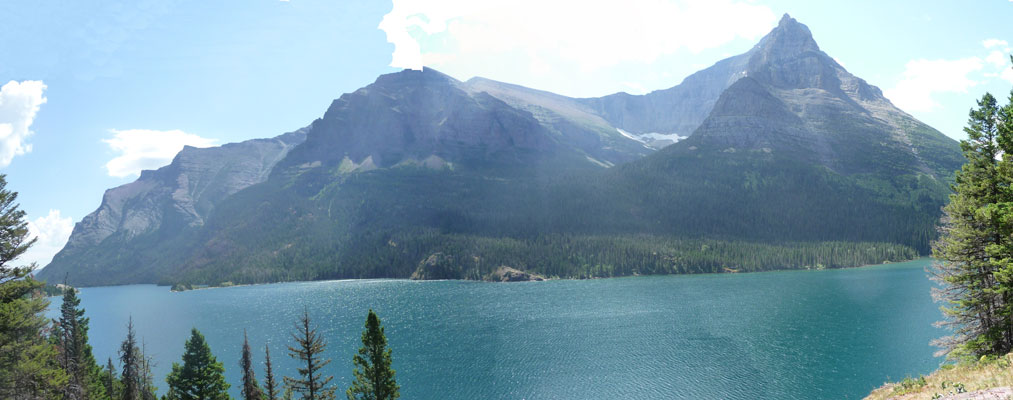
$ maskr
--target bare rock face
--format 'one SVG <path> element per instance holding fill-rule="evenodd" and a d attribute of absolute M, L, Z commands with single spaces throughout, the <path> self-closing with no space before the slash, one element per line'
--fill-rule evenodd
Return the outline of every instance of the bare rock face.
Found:
<path fill-rule="evenodd" d="M 305 139 L 304 129 L 269 139 L 258 139 L 209 148 L 185 147 L 169 165 L 156 170 L 145 170 L 136 181 L 107 191 L 99 208 L 76 225 L 65 247 L 54 258 L 53 262 L 39 273 L 41 278 L 61 277 L 63 273 L 72 270 L 71 265 L 82 258 L 83 254 L 104 247 L 116 247 L 144 234 L 171 235 L 187 228 L 197 228 L 203 225 L 216 204 L 242 189 L 266 180 L 273 167 L 294 147 Z"/>

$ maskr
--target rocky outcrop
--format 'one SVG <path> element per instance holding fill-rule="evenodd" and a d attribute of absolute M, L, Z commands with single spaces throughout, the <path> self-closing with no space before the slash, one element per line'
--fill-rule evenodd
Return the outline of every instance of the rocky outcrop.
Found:
<path fill-rule="evenodd" d="M 483 278 L 483 280 L 493 282 L 512 282 L 535 281 L 543 281 L 547 279 L 540 275 L 534 274 L 507 266 L 501 266 Z"/>
<path fill-rule="evenodd" d="M 457 279 L 463 279 L 462 268 L 457 264 L 452 256 L 440 252 L 431 255 L 424 260 L 420 262 L 417 268 L 412 274 L 410 280 L 434 280 Z"/>

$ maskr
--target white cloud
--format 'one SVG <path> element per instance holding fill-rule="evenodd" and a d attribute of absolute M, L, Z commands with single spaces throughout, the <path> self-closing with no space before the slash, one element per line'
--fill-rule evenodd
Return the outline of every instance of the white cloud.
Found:
<path fill-rule="evenodd" d="M 30 152 L 33 146 L 25 141 L 33 133 L 30 128 L 42 104 L 46 103 L 47 99 L 42 95 L 47 86 L 41 81 L 11 81 L 0 87 L 0 167 L 5 167 L 9 165 L 15 156 Z"/>
<path fill-rule="evenodd" d="M 927 60 L 923 59 L 913 60 L 907 63 L 901 80 L 892 88 L 885 90 L 885 95 L 898 107 L 909 112 L 922 112 L 931 111 L 941 106 L 933 98 L 934 94 L 955 92 L 966 93 L 968 89 L 981 83 L 973 79 L 970 75 L 983 69 L 985 62 L 978 56 L 954 60 Z"/>
<path fill-rule="evenodd" d="M 52 260 L 53 256 L 61 250 L 66 243 L 73 229 L 73 220 L 69 217 L 62 217 L 60 210 L 50 210 L 48 215 L 28 221 L 29 236 L 38 240 L 20 259 L 26 266 L 34 262 L 40 267 L 44 267 Z"/>
<path fill-rule="evenodd" d="M 681 51 L 699 52 L 726 44 L 738 38 L 754 41 L 772 29 L 778 18 L 768 7 L 741 0 L 670 0 L 588 1 L 566 0 L 546 2 L 541 0 L 505 0 L 485 1 L 463 0 L 394 0 L 393 10 L 384 17 L 379 27 L 394 46 L 391 67 L 418 69 L 425 65 L 461 78 L 480 76 L 520 83 L 530 83 L 532 76 L 545 78 L 542 83 L 572 78 L 575 73 L 588 73 L 614 67 L 620 64 L 648 64 L 661 57 Z"/>
<path fill-rule="evenodd" d="M 110 176 L 117 177 L 124 177 L 134 175 L 139 175 L 142 170 L 149 169 L 155 169 L 168 164 L 185 145 L 196 147 L 209 147 L 214 145 L 217 140 L 205 138 L 178 130 L 163 131 L 140 129 L 109 130 L 115 135 L 111 138 L 102 140 L 120 155 L 107 162 L 106 167 Z"/>
<path fill-rule="evenodd" d="M 1000 51 L 992 51 L 985 59 L 985 61 L 994 66 L 1000 68 L 1008 67 L 1009 56 Z"/>
<path fill-rule="evenodd" d="M 1000 47 L 1004 47 L 1002 48 L 1008 47 L 1008 41 L 992 38 L 990 39 L 985 39 L 982 43 L 985 48 Z"/>

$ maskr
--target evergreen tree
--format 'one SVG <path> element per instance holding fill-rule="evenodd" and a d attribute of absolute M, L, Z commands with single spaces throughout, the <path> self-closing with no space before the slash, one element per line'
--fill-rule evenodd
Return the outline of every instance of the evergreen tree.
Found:
<path fill-rule="evenodd" d="M 141 352 L 137 345 L 135 332 L 133 327 L 132 317 L 128 319 L 128 330 L 127 335 L 120 347 L 119 353 L 122 366 L 120 399 L 125 400 L 142 400 L 141 395 Z"/>
<path fill-rule="evenodd" d="M 933 291 L 934 298 L 947 302 L 942 310 L 946 319 L 939 324 L 951 328 L 954 334 L 935 341 L 943 353 L 953 357 L 976 357 L 987 354 L 1004 354 L 1013 349 L 1009 319 L 1009 290 L 1000 281 L 1010 281 L 1003 273 L 1010 262 L 1011 202 L 1009 166 L 1013 138 L 1005 127 L 999 107 L 993 95 L 986 94 L 978 102 L 978 108 L 971 111 L 968 125 L 965 129 L 969 139 L 961 141 L 961 147 L 967 161 L 957 174 L 949 204 L 945 207 L 940 237 L 933 246 L 933 255 L 938 261 L 932 272 L 933 277 L 941 286 Z M 1000 162 L 1001 155 L 1006 161 Z"/>
<path fill-rule="evenodd" d="M 243 375 L 242 380 L 243 384 L 242 393 L 243 400 L 261 400 L 263 395 L 254 373 L 252 356 L 246 332 L 244 329 L 244 341 L 240 360 L 239 364 Z"/>
<path fill-rule="evenodd" d="M 349 400 L 393 400 L 399 397 L 399 387 L 395 380 L 395 371 L 392 367 L 391 349 L 387 347 L 387 340 L 384 333 L 384 329 L 375 313 L 369 310 L 361 340 L 362 346 L 353 358 L 353 362 L 356 367 L 353 372 L 355 379 L 346 393 Z"/>
<path fill-rule="evenodd" d="M 34 280 L 30 274 L 35 265 L 19 267 L 12 265 L 36 240 L 30 239 L 25 214 L 16 202 L 17 193 L 6 190 L 6 177 L 0 173 L 0 399 L 50 399 L 59 397 L 68 380 L 58 361 L 59 357 L 55 346 L 47 338 L 48 320 L 42 315 L 49 303 L 41 293 L 44 283 Z"/>
<path fill-rule="evenodd" d="M 296 326 L 296 331 L 291 335 L 298 345 L 288 347 L 289 355 L 299 360 L 303 366 L 296 369 L 300 375 L 299 379 L 284 377 L 285 385 L 294 392 L 301 394 L 301 400 L 323 400 L 334 399 L 336 388 L 328 386 L 334 376 L 322 376 L 320 370 L 332 361 L 328 359 L 324 359 L 322 355 L 326 347 L 325 341 L 317 333 L 315 328 L 311 327 L 308 311 L 305 311 Z"/>
<path fill-rule="evenodd" d="M 1000 245 L 996 246 L 991 254 L 995 259 L 997 266 L 997 270 L 994 274 L 998 287 L 994 294 L 1000 298 L 1000 306 L 997 311 L 998 320 L 1002 321 L 1006 349 L 1013 350 L 1013 91 L 1011 91 L 1007 104 L 998 110 L 997 117 L 997 129 L 999 146 L 1003 152 L 1001 161 L 999 165 L 1000 173 L 1005 177 L 1003 199 L 993 208 L 1000 216 L 1000 235 L 1006 239 Z M 1013 63 L 1013 54 L 1009 58 Z"/>
<path fill-rule="evenodd" d="M 197 329 L 193 328 L 191 332 L 191 337 L 186 341 L 182 358 L 184 364 L 173 363 L 172 370 L 166 380 L 168 387 L 166 398 L 172 400 L 226 400 L 230 398 L 227 392 L 230 386 L 224 379 L 224 367 L 214 356 L 204 337 Z"/>
<path fill-rule="evenodd" d="M 60 361 L 69 379 L 64 391 L 65 399 L 90 399 L 107 398 L 106 389 L 102 382 L 102 369 L 97 363 L 93 355 L 91 346 L 88 342 L 88 329 L 89 319 L 84 316 L 85 311 L 81 308 L 76 289 L 67 287 L 63 291 L 63 299 L 60 318 L 55 322 L 52 336 L 60 350 Z"/>
<path fill-rule="evenodd" d="M 265 375 L 264 390 L 265 400 L 278 400 L 278 391 L 277 382 L 274 375 L 273 370 L 269 349 L 270 348 L 265 344 Z"/>
<path fill-rule="evenodd" d="M 120 399 L 119 390 L 118 390 L 120 383 L 116 375 L 116 371 L 111 357 L 107 359 L 107 364 L 102 377 L 104 387 L 107 398 L 112 399 Z"/>

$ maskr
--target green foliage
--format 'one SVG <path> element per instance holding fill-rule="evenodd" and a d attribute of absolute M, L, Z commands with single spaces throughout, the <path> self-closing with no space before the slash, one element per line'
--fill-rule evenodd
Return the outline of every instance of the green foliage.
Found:
<path fill-rule="evenodd" d="M 501 264 L 563 278 L 643 274 L 746 271 L 826 266 L 831 268 L 914 258 L 928 251 L 940 210 L 949 192 L 947 180 L 917 171 L 863 170 L 848 175 L 792 159 L 790 155 L 709 153 L 699 157 L 691 151 L 664 150 L 660 155 L 604 171 L 547 173 L 537 170 L 430 170 L 422 168 L 398 167 L 336 177 L 320 167 L 282 181 L 279 177 L 239 192 L 220 205 L 194 243 L 202 242 L 184 270 L 166 277 L 166 282 L 242 283 L 343 278 L 410 277 L 420 263 L 440 251 L 461 263 L 447 271 L 475 280 Z M 721 250 L 705 253 L 697 251 L 704 241 Z M 749 254 L 731 249 L 742 244 L 750 247 Z M 482 266 L 471 265 L 477 256 Z"/>
<path fill-rule="evenodd" d="M 63 301 L 61 305 L 61 315 L 59 320 L 55 321 L 51 337 L 56 344 L 60 354 L 59 358 L 61 365 L 68 376 L 69 380 L 65 388 L 65 396 L 69 399 L 97 399 L 108 398 L 105 386 L 102 382 L 102 370 L 93 356 L 91 346 L 88 342 L 88 329 L 89 319 L 84 316 L 85 309 L 80 308 L 80 300 L 77 296 L 77 290 L 71 287 L 66 287 L 63 292 Z"/>
<path fill-rule="evenodd" d="M 353 358 L 353 362 L 356 367 L 353 371 L 354 380 L 346 393 L 348 400 L 394 400 L 400 397 L 399 387 L 395 379 L 395 371 L 392 367 L 391 351 L 388 347 L 384 329 L 375 313 L 369 310 L 361 340 L 362 346 Z"/>
<path fill-rule="evenodd" d="M 107 361 L 106 367 L 102 370 L 102 374 L 101 376 L 106 395 L 110 399 L 121 399 L 123 389 L 122 382 L 118 377 L 111 356 Z"/>
<path fill-rule="evenodd" d="M 253 360 L 247 336 L 244 329 L 244 340 L 239 365 L 242 372 L 242 400 L 259 400 L 263 398 L 263 393 L 256 379 L 253 367 Z"/>
<path fill-rule="evenodd" d="M 269 347 L 265 344 L 265 376 L 263 392 L 265 400 L 278 400 L 279 389 L 274 373 L 270 355 Z"/>
<path fill-rule="evenodd" d="M 302 366 L 298 367 L 299 378 L 284 377 L 286 388 L 300 395 L 301 400 L 330 400 L 335 398 L 336 387 L 329 385 L 334 376 L 323 376 L 320 370 L 332 361 L 323 357 L 323 353 L 326 348 L 326 343 L 322 337 L 318 335 L 315 328 L 311 326 L 308 311 L 304 311 L 292 336 L 296 342 L 296 346 L 288 346 L 289 356 L 298 360 Z"/>
<path fill-rule="evenodd" d="M 941 236 L 933 248 L 933 254 L 940 262 L 933 271 L 933 276 L 942 286 L 933 295 L 947 303 L 942 308 L 946 320 L 940 324 L 951 328 L 955 334 L 937 340 L 936 344 L 952 358 L 978 358 L 982 356 L 1006 354 L 1013 349 L 1013 239 L 1013 169 L 1013 102 L 1001 108 L 993 96 L 985 94 L 972 111 L 965 131 L 969 137 L 960 144 L 967 161 L 957 174 L 954 192 L 945 208 Z"/>
<path fill-rule="evenodd" d="M 122 390 L 120 390 L 120 399 L 125 400 L 142 400 L 142 358 L 141 351 L 137 344 L 135 331 L 133 330 L 132 317 L 128 320 L 127 335 L 123 342 L 121 342 L 119 353 L 122 370 L 121 375 Z"/>
<path fill-rule="evenodd" d="M 230 398 L 227 392 L 230 386 L 224 379 L 224 368 L 221 362 L 217 361 L 204 337 L 197 329 L 193 328 L 191 332 L 191 337 L 186 341 L 182 358 L 184 364 L 173 363 L 172 370 L 166 379 L 168 386 L 166 399 L 173 400 L 226 400 Z"/>
<path fill-rule="evenodd" d="M 901 395 L 917 391 L 921 388 L 926 386 L 927 384 L 926 380 L 924 376 L 920 375 L 916 380 L 910 377 L 907 377 L 898 384 L 894 389 L 894 394 Z"/>
<path fill-rule="evenodd" d="M 57 349 L 46 336 L 49 325 L 43 314 L 49 304 L 42 292 L 45 283 L 34 280 L 30 274 L 34 266 L 18 267 L 11 264 L 31 246 L 35 240 L 29 240 L 25 214 L 16 203 L 17 193 L 5 189 L 6 183 L 5 175 L 0 174 L 0 399 L 60 399 L 65 391 L 68 378 L 60 364 Z"/>

